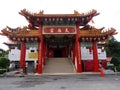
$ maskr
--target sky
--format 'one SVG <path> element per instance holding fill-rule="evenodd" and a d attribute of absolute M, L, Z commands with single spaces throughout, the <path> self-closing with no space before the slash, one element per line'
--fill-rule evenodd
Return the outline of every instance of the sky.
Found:
<path fill-rule="evenodd" d="M 105 27 L 106 30 L 112 27 L 115 28 L 118 33 L 118 34 L 114 36 L 116 40 L 120 41 L 120 7 L 119 0 L 0 0 L 0 31 L 7 26 L 14 28 L 26 26 L 28 25 L 28 23 L 26 19 L 17 12 L 20 12 L 20 10 L 25 9 L 26 9 L 31 12 L 36 13 L 40 11 L 40 10 L 44 10 L 44 13 L 47 14 L 73 14 L 74 12 L 74 10 L 76 10 L 80 13 L 86 13 L 92 10 L 93 9 L 98 10 L 96 11 L 100 13 L 101 14 L 93 18 L 94 23 L 91 23 L 90 21 L 90 25 L 94 26 L 97 28 Z M 4 36 L 0 36 L 0 48 L 7 50 L 8 48 L 7 46 L 2 43 L 4 42 L 9 42 L 8 38 Z"/>

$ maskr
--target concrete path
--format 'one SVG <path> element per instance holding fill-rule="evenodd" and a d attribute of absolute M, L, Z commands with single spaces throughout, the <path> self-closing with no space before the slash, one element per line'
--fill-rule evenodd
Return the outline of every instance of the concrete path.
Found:
<path fill-rule="evenodd" d="M 98 75 L 85 75 L 81 74 L 79 75 L 41 75 L 35 76 L 37 75 L 32 76 L 28 76 L 30 75 L 23 77 L 0 77 L 0 90 L 120 90 L 120 75 L 105 75 L 105 77 L 101 77 Z"/>
<path fill-rule="evenodd" d="M 65 74 L 70 73 L 68 74 L 72 73 L 76 73 L 71 61 L 67 58 L 49 58 L 47 61 L 46 65 L 43 69 L 43 74 Z"/>

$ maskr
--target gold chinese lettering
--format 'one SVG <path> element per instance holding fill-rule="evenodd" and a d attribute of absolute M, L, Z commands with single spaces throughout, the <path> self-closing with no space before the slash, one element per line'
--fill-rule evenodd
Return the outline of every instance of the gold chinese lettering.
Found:
<path fill-rule="evenodd" d="M 58 27 L 58 31 L 59 33 L 62 32 L 60 27 L 59 29 Z"/>
<path fill-rule="evenodd" d="M 66 34 L 67 33 L 69 32 L 67 27 L 65 30 Z"/>
<path fill-rule="evenodd" d="M 52 29 L 51 27 L 50 32 L 53 33 L 54 31 L 53 27 Z"/>

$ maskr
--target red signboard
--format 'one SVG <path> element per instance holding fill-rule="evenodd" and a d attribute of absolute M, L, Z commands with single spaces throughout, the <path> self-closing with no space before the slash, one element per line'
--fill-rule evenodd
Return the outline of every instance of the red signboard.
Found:
<path fill-rule="evenodd" d="M 75 34 L 75 29 L 72 27 L 45 27 L 44 30 L 44 34 Z"/>

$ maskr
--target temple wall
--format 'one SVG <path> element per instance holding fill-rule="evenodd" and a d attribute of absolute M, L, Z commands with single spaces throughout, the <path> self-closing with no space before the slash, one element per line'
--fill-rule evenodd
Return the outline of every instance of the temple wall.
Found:
<path fill-rule="evenodd" d="M 35 47 L 30 47 L 30 48 L 26 50 L 26 61 L 30 61 L 37 60 L 38 56 L 37 48 Z M 11 61 L 20 61 L 20 50 L 17 48 L 13 49 L 12 48 L 8 55 L 8 57 L 10 60 Z"/>
<path fill-rule="evenodd" d="M 9 60 L 12 61 L 19 61 L 20 59 L 20 51 L 16 46 L 15 49 L 11 49 L 8 55 Z"/>
<path fill-rule="evenodd" d="M 92 43 L 90 42 L 83 42 L 85 43 L 81 43 L 81 52 L 82 60 L 93 60 L 93 56 Z M 106 51 L 102 49 L 102 46 L 100 49 L 98 45 L 98 47 L 98 59 L 101 60 L 105 60 L 106 58 Z"/>

